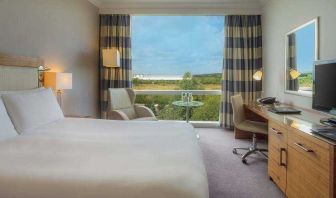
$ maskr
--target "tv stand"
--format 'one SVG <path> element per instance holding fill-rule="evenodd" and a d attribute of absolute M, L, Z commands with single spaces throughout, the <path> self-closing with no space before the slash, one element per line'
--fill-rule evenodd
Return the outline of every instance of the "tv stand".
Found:
<path fill-rule="evenodd" d="M 323 124 L 329 126 L 336 127 L 336 118 L 323 118 L 319 121 Z"/>

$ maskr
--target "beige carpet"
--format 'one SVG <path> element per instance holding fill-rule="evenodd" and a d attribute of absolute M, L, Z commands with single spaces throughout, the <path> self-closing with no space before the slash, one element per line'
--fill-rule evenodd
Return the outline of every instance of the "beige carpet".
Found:
<path fill-rule="evenodd" d="M 210 198 L 271 198 L 285 197 L 282 193 L 270 179 L 267 174 L 267 161 L 262 156 L 256 155 L 248 158 L 248 165 L 242 164 L 240 157 L 232 153 L 232 147 L 245 147 L 250 145 L 250 141 L 246 140 L 235 140 L 232 132 L 221 129 L 201 129 L 199 128 L 195 130 L 200 133 L 200 143 L 203 153 L 209 181 Z M 261 147 L 267 147 L 266 143 L 261 143 Z"/>

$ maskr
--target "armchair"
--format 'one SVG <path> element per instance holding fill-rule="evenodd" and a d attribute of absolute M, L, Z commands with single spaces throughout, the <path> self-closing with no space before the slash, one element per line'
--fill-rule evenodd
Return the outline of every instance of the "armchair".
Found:
<path fill-rule="evenodd" d="M 136 97 L 135 93 L 132 89 L 126 88 L 109 88 L 108 93 L 109 93 L 108 112 L 108 119 L 115 120 L 123 120 L 146 121 L 155 121 L 157 120 L 153 112 L 148 108 L 147 107 L 135 104 L 135 97 Z"/>

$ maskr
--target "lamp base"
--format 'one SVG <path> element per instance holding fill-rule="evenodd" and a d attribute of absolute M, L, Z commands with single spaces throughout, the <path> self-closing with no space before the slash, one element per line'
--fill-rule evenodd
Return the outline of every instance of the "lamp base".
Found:
<path fill-rule="evenodd" d="M 57 90 L 56 93 L 57 98 L 57 102 L 58 102 L 61 108 L 62 108 L 62 91 L 61 90 Z"/>

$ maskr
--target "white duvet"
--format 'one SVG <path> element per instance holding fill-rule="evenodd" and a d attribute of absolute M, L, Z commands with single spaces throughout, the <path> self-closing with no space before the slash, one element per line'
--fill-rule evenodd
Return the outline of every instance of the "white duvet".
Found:
<path fill-rule="evenodd" d="M 27 131 L 19 137 L 0 142 L 0 198 L 11 198 L 208 198 L 208 186 L 206 173 L 197 139 L 192 127 L 188 124 L 173 122 L 141 122 L 109 121 L 89 119 L 76 119 L 64 119 L 34 130 Z"/>

